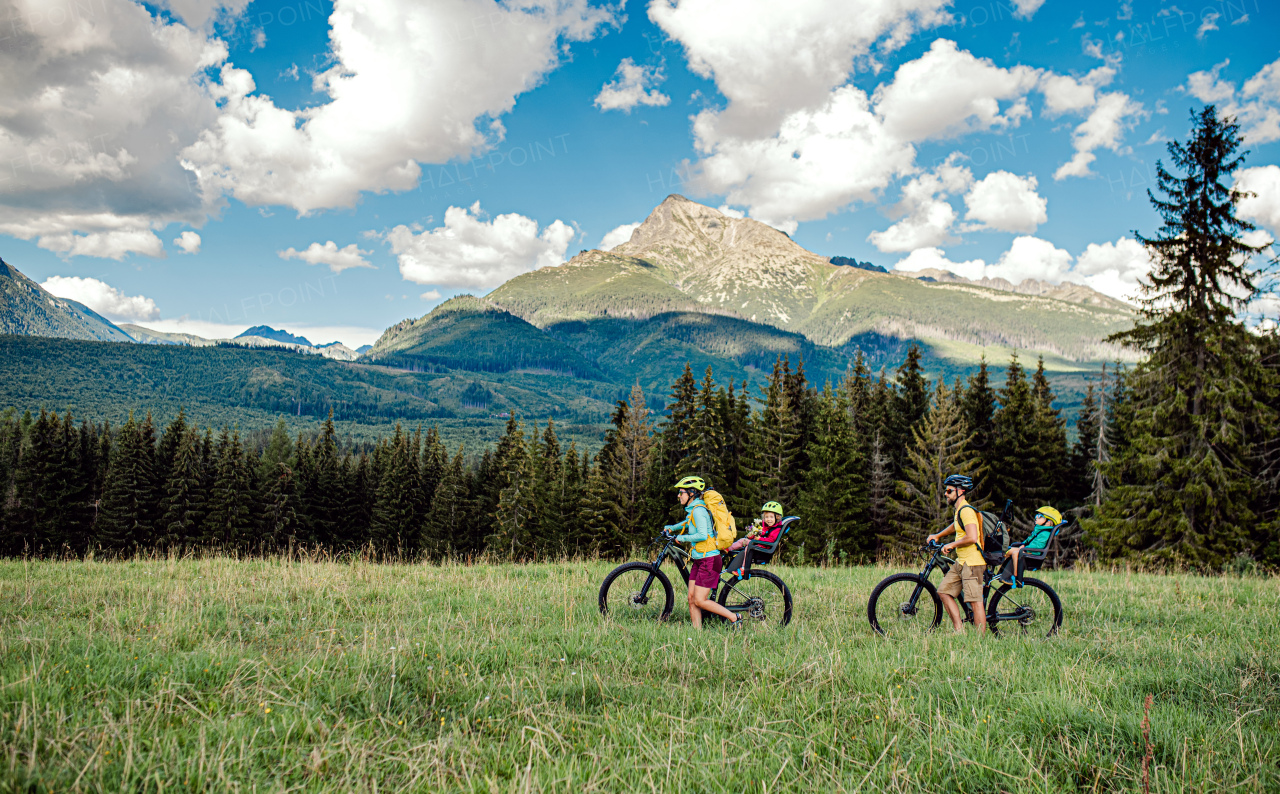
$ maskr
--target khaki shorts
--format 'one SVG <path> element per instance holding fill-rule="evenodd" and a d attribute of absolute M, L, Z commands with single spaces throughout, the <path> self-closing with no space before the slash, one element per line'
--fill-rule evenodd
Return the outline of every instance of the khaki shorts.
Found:
<path fill-rule="evenodd" d="M 982 602 L 982 576 L 984 568 L 976 566 L 969 566 L 957 564 L 951 567 L 942 580 L 938 590 L 939 594 L 957 597 L 963 591 L 963 602 Z"/>

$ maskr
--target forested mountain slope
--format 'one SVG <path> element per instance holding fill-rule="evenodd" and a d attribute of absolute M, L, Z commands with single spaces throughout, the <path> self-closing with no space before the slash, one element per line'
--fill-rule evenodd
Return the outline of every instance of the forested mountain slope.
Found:
<path fill-rule="evenodd" d="M 79 302 L 54 296 L 13 267 L 0 259 L 0 334 L 16 334 L 75 339 L 134 342 L 124 331 Z"/>

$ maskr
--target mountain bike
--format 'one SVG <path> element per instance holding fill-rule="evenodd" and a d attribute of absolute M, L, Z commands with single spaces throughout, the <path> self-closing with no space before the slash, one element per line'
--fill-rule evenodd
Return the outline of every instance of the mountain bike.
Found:
<path fill-rule="evenodd" d="M 660 567 L 669 559 L 674 563 L 687 590 L 690 573 L 685 563 L 689 558 L 688 552 L 678 545 L 673 536 L 662 533 L 651 542 L 649 548 L 661 547 L 653 562 L 634 561 L 622 564 L 608 574 L 600 587 L 598 604 L 601 614 L 618 621 L 633 622 L 663 621 L 670 617 L 675 603 L 675 594 L 670 580 Z M 722 571 L 719 583 L 709 594 L 710 598 L 748 622 L 744 626 L 786 626 L 791 619 L 793 602 L 791 592 L 783 580 L 771 572 L 754 569 L 754 565 L 769 562 L 782 537 L 798 517 L 788 517 L 783 520 L 785 530 L 773 544 L 750 541 L 742 574 Z M 724 621 L 722 617 L 704 612 L 703 621 Z"/>
<path fill-rule="evenodd" d="M 921 635 L 937 630 L 944 614 L 941 599 L 929 577 L 935 568 L 941 568 L 944 575 L 958 561 L 942 554 L 942 545 L 934 542 L 925 545 L 922 552 L 930 556 L 920 574 L 901 573 L 888 576 L 874 588 L 868 601 L 868 618 L 873 630 L 883 636 L 896 638 Z M 993 634 L 1041 638 L 1053 636 L 1061 626 L 1064 611 L 1058 594 L 1043 580 L 1024 577 L 1022 587 L 1016 588 L 997 579 L 999 565 L 986 556 L 988 564 L 983 574 L 983 593 L 988 628 Z M 972 623 L 973 614 L 968 602 L 960 601 L 964 615 L 963 622 Z M 1001 586 L 991 593 L 992 581 L 998 582 Z"/>

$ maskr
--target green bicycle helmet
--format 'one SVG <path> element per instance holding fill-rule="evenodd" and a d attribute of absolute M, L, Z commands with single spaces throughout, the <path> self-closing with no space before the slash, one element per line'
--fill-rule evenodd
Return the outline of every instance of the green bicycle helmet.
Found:
<path fill-rule="evenodd" d="M 772 512 L 780 516 L 784 515 L 784 511 L 780 503 L 776 501 L 770 501 L 765 503 L 761 509 L 762 512 Z"/>
<path fill-rule="evenodd" d="M 686 476 L 674 485 L 673 488 L 679 490 L 685 489 L 694 490 L 701 492 L 706 490 L 706 483 L 702 478 L 695 476 Z"/>

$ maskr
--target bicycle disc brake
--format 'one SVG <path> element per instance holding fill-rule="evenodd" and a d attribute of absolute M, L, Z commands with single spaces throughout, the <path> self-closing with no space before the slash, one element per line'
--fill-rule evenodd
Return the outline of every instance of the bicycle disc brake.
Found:
<path fill-rule="evenodd" d="M 628 597 L 627 602 L 633 609 L 640 609 L 648 605 L 648 597 L 638 591 L 633 593 Z"/>
<path fill-rule="evenodd" d="M 748 600 L 747 614 L 752 618 L 758 620 L 764 620 L 766 617 L 766 609 L 764 601 L 756 596 Z"/>

